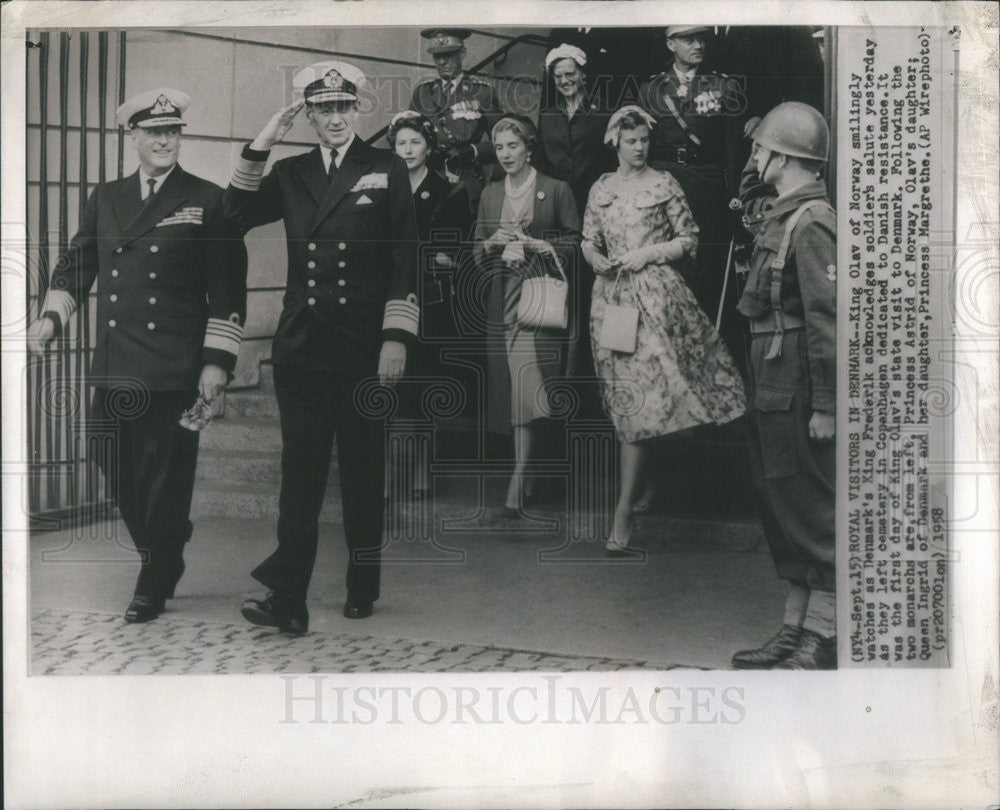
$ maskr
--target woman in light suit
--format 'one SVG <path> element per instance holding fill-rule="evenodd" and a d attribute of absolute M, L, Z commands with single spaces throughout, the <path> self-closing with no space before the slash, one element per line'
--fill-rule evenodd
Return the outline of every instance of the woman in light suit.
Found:
<path fill-rule="evenodd" d="M 532 494 L 525 472 L 531 454 L 534 421 L 553 416 L 547 384 L 567 371 L 574 324 L 571 320 L 567 330 L 543 329 L 518 323 L 517 314 L 523 279 L 544 274 L 558 276 L 561 267 L 569 282 L 568 300 L 572 301 L 575 258 L 580 236 L 580 219 L 570 186 L 537 172 L 529 162 L 537 141 L 534 124 L 524 116 L 506 115 L 493 126 L 492 137 L 498 163 L 505 172 L 505 178 L 486 187 L 481 198 L 475 233 L 475 254 L 481 271 L 490 275 L 487 330 L 489 341 L 487 408 L 488 430 L 513 431 L 515 463 L 501 515 L 511 518 L 519 517 L 526 498 Z"/>

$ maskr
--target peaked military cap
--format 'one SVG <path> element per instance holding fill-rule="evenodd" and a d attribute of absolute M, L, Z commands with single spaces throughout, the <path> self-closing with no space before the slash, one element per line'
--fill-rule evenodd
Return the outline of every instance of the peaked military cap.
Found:
<path fill-rule="evenodd" d="M 429 53 L 433 54 L 454 52 L 464 46 L 464 40 L 471 35 L 471 30 L 462 28 L 429 28 L 421 31 L 421 36 L 431 42 L 427 49 Z"/>
<path fill-rule="evenodd" d="M 119 125 L 131 129 L 138 127 L 147 128 L 167 126 L 186 126 L 181 116 L 190 104 L 190 97 L 184 92 L 168 88 L 158 88 L 134 96 L 119 106 L 116 115 Z"/>
<path fill-rule="evenodd" d="M 293 78 L 293 88 L 301 91 L 307 104 L 319 104 L 327 102 L 358 101 L 358 89 L 365 81 L 364 74 L 356 67 L 347 63 L 338 61 L 326 61 L 311 65 L 298 72 Z"/>

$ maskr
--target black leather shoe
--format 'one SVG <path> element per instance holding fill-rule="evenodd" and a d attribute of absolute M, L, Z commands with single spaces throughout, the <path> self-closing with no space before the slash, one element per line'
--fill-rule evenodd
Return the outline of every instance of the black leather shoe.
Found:
<path fill-rule="evenodd" d="M 172 576 L 165 592 L 165 598 L 170 599 L 174 598 L 176 585 L 184 574 L 185 570 L 185 563 L 182 557 L 176 565 L 174 575 Z"/>
<path fill-rule="evenodd" d="M 799 646 L 793 654 L 775 666 L 774 669 L 793 670 L 833 670 L 837 668 L 837 647 L 836 638 L 825 638 L 810 630 L 804 629 Z"/>
<path fill-rule="evenodd" d="M 124 620 L 129 623 L 142 623 L 150 621 L 158 617 L 163 611 L 165 607 L 163 599 L 144 595 L 136 594 L 124 614 Z"/>
<path fill-rule="evenodd" d="M 263 599 L 246 599 L 241 607 L 241 613 L 247 620 L 258 626 L 277 627 L 282 633 L 295 636 L 301 635 L 307 632 L 309 619 L 305 602 L 272 591 Z"/>
<path fill-rule="evenodd" d="M 343 614 L 346 618 L 353 619 L 363 619 L 372 615 L 373 611 L 373 602 L 369 601 L 365 602 L 357 601 L 348 598 L 344 607 Z"/>
<path fill-rule="evenodd" d="M 790 656 L 797 650 L 803 631 L 797 626 L 785 624 L 778 633 L 759 648 L 739 651 L 732 657 L 732 666 L 736 669 L 770 669 Z"/>

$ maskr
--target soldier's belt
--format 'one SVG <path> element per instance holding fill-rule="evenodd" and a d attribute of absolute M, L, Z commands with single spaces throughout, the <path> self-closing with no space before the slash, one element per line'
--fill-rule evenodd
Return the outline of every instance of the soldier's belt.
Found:
<path fill-rule="evenodd" d="M 719 161 L 703 159 L 703 154 L 701 150 L 695 147 L 672 147 L 668 146 L 661 149 L 666 160 L 682 165 L 705 164 L 709 165 L 718 163 Z"/>
<path fill-rule="evenodd" d="M 766 315 L 756 319 L 752 319 L 749 323 L 751 334 L 755 336 L 773 334 L 781 329 L 785 331 L 791 329 L 804 328 L 806 324 L 804 318 L 798 315 L 781 312 L 781 318 L 782 322 L 780 328 L 776 321 L 776 317 L 773 311 Z"/>

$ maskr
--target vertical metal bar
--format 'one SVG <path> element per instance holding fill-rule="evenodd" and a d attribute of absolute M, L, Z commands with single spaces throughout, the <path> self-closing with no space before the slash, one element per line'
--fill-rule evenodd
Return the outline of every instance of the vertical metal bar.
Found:
<path fill-rule="evenodd" d="M 77 393 L 76 399 L 66 399 L 80 403 L 77 410 L 73 415 L 68 446 L 72 454 L 70 506 L 75 507 L 87 502 L 81 489 L 86 487 L 86 471 L 80 430 L 85 427 L 86 377 L 86 357 L 84 336 L 89 324 L 89 291 L 80 298 L 74 345 L 74 373 L 68 383 L 74 387 Z M 79 76 L 80 132 L 79 153 L 78 224 L 81 220 L 87 199 L 88 185 L 88 142 L 87 121 L 89 50 L 89 34 L 81 31 L 78 35 L 79 45 Z"/>
<path fill-rule="evenodd" d="M 99 145 L 98 154 L 98 183 L 104 183 L 106 179 L 106 127 L 107 105 L 107 80 L 109 41 L 108 32 L 102 30 L 98 35 L 98 141 Z"/>
<path fill-rule="evenodd" d="M 70 35 L 62 31 L 60 39 L 59 80 L 59 149 L 60 153 L 58 221 L 59 237 L 58 242 L 60 253 L 65 250 L 68 243 L 68 104 L 70 50 Z M 50 447 L 52 455 L 50 461 L 59 462 L 65 459 L 65 441 L 67 434 L 67 425 L 60 406 L 61 395 L 54 392 L 51 419 L 53 423 L 54 444 Z M 70 331 L 67 325 L 63 332 L 67 336 L 56 353 L 56 362 L 52 381 L 59 387 L 66 385 L 66 376 L 71 374 L 72 367 Z M 51 473 L 48 478 L 49 509 L 63 506 L 59 503 L 60 489 L 60 476 Z M 59 467 L 53 466 L 51 470 L 55 471 Z"/>
<path fill-rule="evenodd" d="M 118 37 L 118 105 L 120 106 L 125 100 L 126 49 L 126 31 L 120 31 Z M 117 172 L 118 179 L 122 179 L 124 172 L 124 130 L 119 124 L 118 133 Z"/>
<path fill-rule="evenodd" d="M 109 57 L 109 36 L 107 31 L 100 31 L 98 37 L 98 181 L 103 184 L 106 180 L 107 100 L 108 85 L 107 76 Z M 90 452 L 91 445 L 88 441 L 88 458 L 87 477 L 89 482 L 88 493 L 88 501 L 102 504 L 94 517 L 103 521 L 109 517 L 106 507 L 106 491 L 100 488 L 101 474 L 96 463 L 95 454 Z M 90 331 L 90 323 L 89 319 L 83 332 L 84 340 L 81 349 L 88 361 L 93 340 Z M 89 388 L 84 391 L 85 418 L 89 424 L 92 414 Z"/>
<path fill-rule="evenodd" d="M 48 60 L 50 37 L 49 32 L 41 32 L 39 36 L 40 47 L 33 51 L 38 54 L 39 130 L 39 198 L 38 207 L 37 299 L 32 315 L 37 317 L 48 286 L 49 247 L 48 238 L 48 188 L 47 165 L 48 107 Z M 28 391 L 28 402 L 30 454 L 32 465 L 29 488 L 29 514 L 35 514 L 41 510 L 41 490 L 40 463 L 43 459 L 43 431 L 44 415 L 39 407 L 38 398 L 47 361 L 43 359 L 29 364 Z"/>

